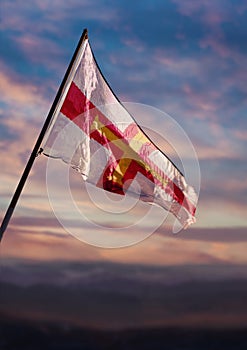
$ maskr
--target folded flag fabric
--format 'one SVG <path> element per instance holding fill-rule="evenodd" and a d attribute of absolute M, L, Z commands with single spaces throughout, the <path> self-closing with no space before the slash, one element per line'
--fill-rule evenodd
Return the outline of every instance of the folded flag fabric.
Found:
<path fill-rule="evenodd" d="M 83 179 L 105 190 L 125 196 L 126 191 L 133 195 L 139 195 L 140 199 L 147 202 L 157 204 L 174 214 L 184 228 L 195 222 L 195 215 L 197 196 L 193 188 L 187 185 L 184 177 L 168 157 L 157 148 L 141 129 L 116 97 L 103 76 L 97 64 L 91 49 L 88 39 L 86 39 L 83 44 L 75 66 L 60 100 L 42 144 L 43 154 L 51 157 L 58 158 L 69 164 L 81 174 Z"/>

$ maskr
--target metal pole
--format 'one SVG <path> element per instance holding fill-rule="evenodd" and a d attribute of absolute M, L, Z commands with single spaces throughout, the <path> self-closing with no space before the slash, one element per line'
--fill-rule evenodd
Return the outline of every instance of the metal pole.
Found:
<path fill-rule="evenodd" d="M 35 145 L 28 161 L 18 185 L 11 201 L 5 215 L 1 225 L 0 232 L 0 242 L 7 227 L 20 196 L 24 186 L 33 164 L 35 159 L 39 152 L 42 141 L 47 130 L 56 108 L 56 106 L 59 100 L 64 88 L 69 75 L 81 46 L 88 37 L 88 32 L 85 28 L 80 39 L 74 53 L 70 63 L 67 69 L 61 84 L 59 88 L 53 103 L 45 121 Z"/>

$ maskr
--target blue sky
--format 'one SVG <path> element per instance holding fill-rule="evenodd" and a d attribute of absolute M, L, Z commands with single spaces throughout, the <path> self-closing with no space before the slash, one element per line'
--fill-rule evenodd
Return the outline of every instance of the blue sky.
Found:
<path fill-rule="evenodd" d="M 91 45 L 102 72 L 121 101 L 144 103 L 157 108 L 171 115 L 184 129 L 193 143 L 199 159 L 202 179 L 196 226 L 175 238 L 164 225 L 142 244 L 120 251 L 103 250 L 87 246 L 66 234 L 54 217 L 46 193 L 45 174 L 46 158 L 41 156 L 36 162 L 1 247 L 2 261 L 8 265 L 10 260 L 50 261 L 59 260 L 85 262 L 90 261 L 126 264 L 143 264 L 154 266 L 217 264 L 246 265 L 246 260 L 247 158 L 247 73 L 246 68 L 247 6 L 246 1 L 221 0 L 211 1 L 176 0 L 127 2 L 123 1 L 74 0 L 68 1 L 59 0 L 8 1 L 2 0 L 0 7 L 1 52 L 0 61 L 0 82 L 2 92 L 0 98 L 0 144 L 1 160 L 0 209 L 3 216 L 40 129 L 44 121 L 83 29 L 88 28 Z M 228 280 L 235 274 L 229 270 Z"/>

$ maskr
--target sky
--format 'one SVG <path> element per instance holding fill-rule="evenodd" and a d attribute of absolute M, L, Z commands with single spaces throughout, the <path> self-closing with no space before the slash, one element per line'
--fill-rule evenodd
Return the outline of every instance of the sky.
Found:
<path fill-rule="evenodd" d="M 186 132 L 196 151 L 201 171 L 201 186 L 195 226 L 177 235 L 171 233 L 171 217 L 141 243 L 122 249 L 103 249 L 78 241 L 60 225 L 49 203 L 46 185 L 47 158 L 43 156 L 37 158 L 0 247 L 2 274 L 1 280 L 4 290 L 8 291 L 2 312 L 12 318 L 16 304 L 20 308 L 20 317 L 60 319 L 80 325 L 103 327 L 103 318 L 95 311 L 86 325 L 80 313 L 87 302 L 103 312 L 109 311 L 106 321 L 106 327 L 134 326 L 130 321 L 134 314 L 135 325 L 165 325 L 198 324 L 198 320 L 213 325 L 242 326 L 247 320 L 247 310 L 243 306 L 243 293 L 246 289 L 247 239 L 247 152 L 247 73 L 246 69 L 247 5 L 244 0 L 188 1 L 168 0 L 132 2 L 127 5 L 125 1 L 73 0 L 69 1 L 57 0 L 10 1 L 2 0 L 0 6 L 1 53 L 0 60 L 0 150 L 1 158 L 0 213 L 3 217 L 39 132 L 42 126 L 83 29 L 88 28 L 90 42 L 99 66 L 110 85 L 121 101 L 145 104 L 169 114 Z M 143 205 L 130 215 L 107 217 L 94 208 L 78 174 L 71 173 L 72 192 L 82 211 L 97 224 L 105 228 L 104 235 L 108 235 L 108 228 L 131 223 L 135 215 L 141 215 L 148 209 Z M 76 294 L 80 312 L 68 301 L 51 308 L 48 299 L 54 293 L 69 293 L 71 301 L 75 292 L 71 285 L 84 290 L 85 301 Z M 29 297 L 39 286 L 44 286 L 44 307 L 41 311 L 38 305 L 39 297 Z M 141 307 L 137 310 L 133 300 L 139 300 L 141 305 L 148 303 L 149 298 L 155 300 L 148 309 Z M 97 230 L 88 227 L 86 220 L 81 229 L 93 236 Z M 57 200 L 63 209 L 62 191 L 58 189 Z M 131 228 L 130 233 L 138 236 L 140 228 Z M 184 295 L 176 294 L 181 285 L 185 291 Z M 218 299 L 218 306 L 212 306 L 212 298 Z M 105 303 L 96 303 L 103 295 L 106 299 Z M 149 295 L 143 295 L 142 288 L 147 288 Z M 114 308 L 119 308 L 119 316 L 114 315 Z M 166 131 L 164 122 L 162 132 L 164 139 Z M 171 307 L 164 311 L 168 299 Z M 17 297 L 23 288 L 27 292 Z M 62 165 L 57 161 L 58 172 Z M 134 288 L 126 287 L 126 281 Z M 198 309 L 201 300 L 204 307 Z M 232 280 L 236 289 L 232 291 Z M 111 302 L 112 294 L 117 298 Z M 171 316 L 176 304 L 176 312 Z"/>

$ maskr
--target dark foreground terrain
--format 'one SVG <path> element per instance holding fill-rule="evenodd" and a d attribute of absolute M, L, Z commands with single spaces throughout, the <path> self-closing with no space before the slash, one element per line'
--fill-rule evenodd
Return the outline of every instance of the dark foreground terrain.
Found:
<path fill-rule="evenodd" d="M 90 330 L 70 327 L 69 326 L 38 322 L 32 323 L 17 321 L 0 321 L 0 349 L 3 350 L 68 350 L 75 350 L 79 349 L 86 350 L 116 349 L 123 350 L 150 350 L 162 349 L 173 350 L 222 350 L 247 350 L 247 328 L 241 330 L 185 329 L 170 328 L 158 329 L 139 329 L 133 330 L 111 331 Z"/>
<path fill-rule="evenodd" d="M 104 349 L 125 350 L 243 350 L 247 350 L 247 283 L 246 266 L 219 265 L 205 266 L 148 266 L 120 264 L 51 262 L 43 263 L 37 262 L 6 261 L 1 269 L 0 282 L 0 350 L 100 350 Z"/>

